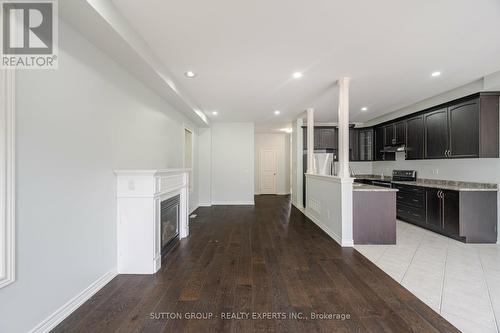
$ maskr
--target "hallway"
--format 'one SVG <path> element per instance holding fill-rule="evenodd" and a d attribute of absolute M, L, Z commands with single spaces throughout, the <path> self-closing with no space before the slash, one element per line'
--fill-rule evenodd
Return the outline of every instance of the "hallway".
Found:
<path fill-rule="evenodd" d="M 53 332 L 181 332 L 249 332 L 253 331 L 310 332 L 316 331 L 425 332 L 458 332 L 455 328 L 354 249 L 342 248 L 290 204 L 290 196 L 255 196 L 255 206 L 218 206 L 197 209 L 197 218 L 190 220 L 191 235 L 170 252 L 160 271 L 155 276 L 119 275 L 57 327 Z M 314 320 L 313 314 L 337 317 L 337 319 L 322 318 Z M 205 318 L 187 320 L 195 314 Z"/>

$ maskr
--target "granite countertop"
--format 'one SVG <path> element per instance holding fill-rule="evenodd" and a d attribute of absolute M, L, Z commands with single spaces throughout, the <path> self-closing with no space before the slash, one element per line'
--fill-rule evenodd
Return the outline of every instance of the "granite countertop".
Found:
<path fill-rule="evenodd" d="M 358 179 L 381 180 L 390 181 L 395 184 L 396 184 L 425 187 L 433 188 L 437 188 L 445 190 L 462 191 L 498 191 L 497 184 L 491 183 L 480 183 L 470 182 L 452 181 L 446 180 L 424 179 L 417 179 L 417 181 L 392 181 L 392 177 L 383 177 L 383 178 L 379 175 L 359 175 L 355 177 Z"/>
<path fill-rule="evenodd" d="M 359 191 L 372 192 L 396 192 L 399 190 L 397 189 L 370 185 L 358 183 L 354 183 L 353 186 L 353 191 L 355 192 Z"/>

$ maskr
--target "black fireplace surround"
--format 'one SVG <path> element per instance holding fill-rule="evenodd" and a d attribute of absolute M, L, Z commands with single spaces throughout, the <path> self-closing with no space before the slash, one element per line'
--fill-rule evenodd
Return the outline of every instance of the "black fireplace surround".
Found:
<path fill-rule="evenodd" d="M 180 200 L 180 195 L 178 195 L 173 197 L 166 200 L 161 201 L 161 250 L 162 256 L 166 254 L 179 240 Z"/>

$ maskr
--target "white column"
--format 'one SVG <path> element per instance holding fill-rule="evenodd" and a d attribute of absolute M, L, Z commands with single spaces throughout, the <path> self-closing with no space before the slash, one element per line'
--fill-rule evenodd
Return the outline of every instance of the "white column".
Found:
<path fill-rule="evenodd" d="M 308 108 L 307 111 L 307 173 L 314 173 L 314 160 L 313 162 L 314 156 L 314 109 L 312 108 Z"/>
<path fill-rule="evenodd" d="M 339 171 L 338 176 L 341 178 L 350 178 L 349 165 L 349 86 L 350 78 L 345 77 L 338 80 L 339 92 L 338 124 L 339 134 L 338 155 L 339 167 Z"/>

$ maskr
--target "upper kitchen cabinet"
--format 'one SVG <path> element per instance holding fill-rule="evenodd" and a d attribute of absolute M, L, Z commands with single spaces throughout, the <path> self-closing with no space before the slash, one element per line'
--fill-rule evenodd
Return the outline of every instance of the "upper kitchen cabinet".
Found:
<path fill-rule="evenodd" d="M 359 149 L 359 133 L 358 129 L 353 128 L 349 128 L 349 160 L 352 161 L 358 161 L 360 160 Z"/>
<path fill-rule="evenodd" d="M 358 151 L 357 153 L 360 161 L 373 161 L 373 150 L 374 136 L 374 132 L 372 128 L 368 128 L 366 129 L 359 129 L 358 134 Z"/>
<path fill-rule="evenodd" d="M 375 133 L 375 160 L 378 161 L 383 161 L 384 159 L 384 155 L 383 151 L 384 147 L 384 128 L 382 127 L 377 127 L 374 129 Z"/>
<path fill-rule="evenodd" d="M 401 145 L 405 144 L 406 134 L 406 121 L 400 121 L 398 122 L 389 124 L 384 126 L 384 146 L 390 146 Z"/>
<path fill-rule="evenodd" d="M 442 158 L 446 158 L 448 154 L 449 139 L 448 128 L 448 110 L 445 108 L 430 112 L 424 115 L 425 135 L 425 158 L 429 159 Z"/>
<path fill-rule="evenodd" d="M 463 99 L 457 102 L 452 102 L 445 105 L 441 109 L 432 111 L 424 114 L 425 142 L 425 158 L 429 159 L 442 158 L 495 158 L 499 157 L 499 93 L 481 93 L 468 99 Z"/>
<path fill-rule="evenodd" d="M 319 150 L 328 149 L 338 149 L 338 139 L 337 132 L 336 128 L 330 127 L 320 127 L 316 129 L 315 130 L 315 143 L 316 141 L 316 136 L 318 136 L 318 145 L 315 144 L 315 149 L 321 149 Z"/>
<path fill-rule="evenodd" d="M 395 125 L 391 124 L 383 127 L 384 131 L 384 146 L 390 146 L 394 144 L 395 144 L 394 133 L 395 135 L 394 126 Z"/>
<path fill-rule="evenodd" d="M 406 159 L 412 160 L 419 159 L 423 159 L 424 155 L 424 123 L 423 116 L 417 116 L 406 121 Z"/>
<path fill-rule="evenodd" d="M 405 121 L 401 121 L 394 124 L 394 133 L 393 144 L 396 145 L 404 145 L 406 140 L 406 123 Z"/>
<path fill-rule="evenodd" d="M 449 139 L 449 145 L 447 157 L 470 158 L 475 158 L 479 157 L 479 99 L 474 99 L 448 107 Z"/>
<path fill-rule="evenodd" d="M 393 125 L 387 125 L 374 128 L 375 136 L 375 161 L 395 161 L 395 152 L 386 152 L 384 148 L 387 146 L 391 146 L 392 139 L 394 131 Z"/>
<path fill-rule="evenodd" d="M 499 113 L 500 109 L 499 102 L 499 93 L 481 93 L 479 100 L 479 110 L 480 114 L 479 121 L 479 126 L 480 130 L 479 135 L 479 157 L 484 158 L 499 158 Z"/>
<path fill-rule="evenodd" d="M 337 132 L 336 128 L 332 127 L 314 127 L 314 150 L 329 150 L 338 149 L 338 145 Z M 303 126 L 303 149 L 307 151 L 307 128 Z"/>

